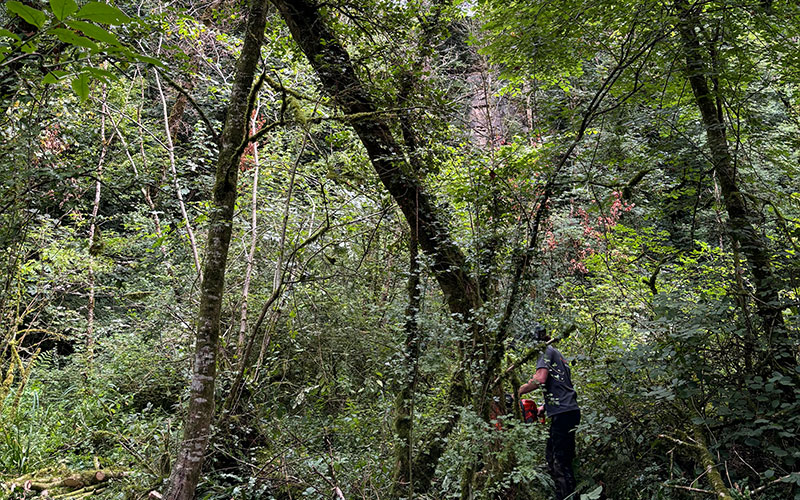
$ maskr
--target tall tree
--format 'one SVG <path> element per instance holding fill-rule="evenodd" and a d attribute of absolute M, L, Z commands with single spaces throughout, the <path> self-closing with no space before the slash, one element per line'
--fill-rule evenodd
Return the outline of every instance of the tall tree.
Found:
<path fill-rule="evenodd" d="M 318 5 L 304 0 L 291 1 L 273 0 L 290 30 L 294 39 L 303 51 L 320 79 L 325 90 L 346 114 L 360 117 L 351 124 L 363 144 L 378 176 L 405 216 L 414 240 L 418 241 L 421 249 L 433 259 L 432 270 L 444 294 L 451 313 L 470 333 L 470 350 L 487 344 L 477 313 L 483 303 L 476 280 L 470 275 L 465 255 L 454 241 L 432 197 L 413 174 L 413 170 L 403 155 L 403 150 L 394 137 L 387 122 L 358 77 L 347 52 L 329 27 Z M 437 434 L 446 436 L 456 424 L 460 407 L 465 401 L 465 363 L 471 359 L 462 347 L 461 365 L 453 376 L 453 380 L 449 393 L 450 415 Z M 444 449 L 441 439 L 434 439 L 430 448 L 421 454 L 415 465 L 414 477 L 418 488 L 425 490 L 430 484 L 436 464 Z"/>
<path fill-rule="evenodd" d="M 224 287 L 224 282 L 237 188 L 240 160 L 247 143 L 248 120 L 254 101 L 252 97 L 254 79 L 264 35 L 266 20 L 266 0 L 250 0 L 242 50 L 238 61 L 222 134 L 216 172 L 216 181 L 213 189 L 207 247 L 197 322 L 196 342 L 188 412 L 178 456 L 171 472 L 166 498 L 170 500 L 191 500 L 194 496 L 211 430 L 214 413 L 214 394 L 220 325 L 220 316 Z"/>
<path fill-rule="evenodd" d="M 771 347 L 771 365 L 790 372 L 796 364 L 784 322 L 782 301 L 779 296 L 780 283 L 774 273 L 768 245 L 764 236 L 756 229 L 755 212 L 747 206 L 746 195 L 739 186 L 737 171 L 729 148 L 725 115 L 723 91 L 719 78 L 720 67 L 718 42 L 722 39 L 720 35 L 706 41 L 708 46 L 704 47 L 697 33 L 703 30 L 701 13 L 704 7 L 703 1 L 692 5 L 684 0 L 676 0 L 675 5 L 678 13 L 680 34 L 686 61 L 685 69 L 706 134 L 711 163 L 719 183 L 723 202 L 728 215 L 728 225 L 731 237 L 747 258 L 747 263 L 754 280 L 756 310 L 761 320 L 765 340 Z M 719 26 L 720 31 L 727 28 Z"/>

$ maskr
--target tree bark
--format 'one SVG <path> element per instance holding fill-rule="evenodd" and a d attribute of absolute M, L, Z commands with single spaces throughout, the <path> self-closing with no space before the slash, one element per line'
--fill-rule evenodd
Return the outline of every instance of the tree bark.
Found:
<path fill-rule="evenodd" d="M 778 280 L 774 273 L 768 245 L 764 237 L 755 227 L 755 223 L 746 205 L 744 196 L 737 185 L 736 172 L 727 141 L 722 100 L 718 83 L 714 81 L 714 90 L 709 86 L 708 75 L 713 75 L 714 68 L 709 68 L 703 56 L 703 48 L 696 32 L 701 26 L 698 13 L 689 6 L 685 0 L 675 0 L 680 20 L 679 28 L 686 57 L 686 71 L 705 130 L 712 163 L 721 189 L 723 202 L 728 216 L 728 227 L 730 234 L 746 257 L 748 266 L 754 280 L 756 312 L 760 318 L 766 339 L 772 349 L 778 350 L 773 357 L 776 367 L 794 370 L 794 357 L 786 341 L 788 333 L 784 323 L 780 301 Z"/>
<path fill-rule="evenodd" d="M 698 425 L 693 425 L 693 436 L 697 444 L 696 449 L 699 459 L 704 471 L 707 475 L 707 479 L 716 493 L 717 497 L 721 500 L 733 500 L 730 491 L 726 486 L 719 470 L 717 467 L 717 463 L 710 451 L 707 444 L 703 429 Z"/>
<path fill-rule="evenodd" d="M 206 258 L 201 288 L 200 307 L 198 312 L 195 353 L 189 405 L 183 438 L 177 459 L 171 473 L 165 498 L 169 500 L 191 500 L 194 495 L 209 438 L 214 411 L 214 391 L 221 305 L 237 187 L 240 159 L 247 141 L 246 131 L 250 108 L 252 104 L 250 97 L 266 24 L 266 0 L 251 0 L 241 55 L 237 63 L 235 77 L 222 134 L 211 208 Z"/>

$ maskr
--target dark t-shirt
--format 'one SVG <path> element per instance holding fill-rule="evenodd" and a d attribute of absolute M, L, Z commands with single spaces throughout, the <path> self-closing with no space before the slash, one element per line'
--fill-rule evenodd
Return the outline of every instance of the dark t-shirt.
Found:
<path fill-rule="evenodd" d="M 537 361 L 536 369 L 544 368 L 548 369 L 548 376 L 544 386 L 545 402 L 545 410 L 548 417 L 569 411 L 578 410 L 577 395 L 572 383 L 570 369 L 566 361 L 558 350 L 551 346 L 547 346 L 545 353 Z"/>

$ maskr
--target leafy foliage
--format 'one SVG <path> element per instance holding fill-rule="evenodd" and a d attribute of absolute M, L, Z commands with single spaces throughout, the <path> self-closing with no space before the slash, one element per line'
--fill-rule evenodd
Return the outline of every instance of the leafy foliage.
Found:
<path fill-rule="evenodd" d="M 372 117 L 345 117 L 332 103 L 277 12 L 269 13 L 251 124 L 259 139 L 245 144 L 223 303 L 214 431 L 198 491 L 199 498 L 320 498 L 332 496 L 385 498 L 393 488 L 398 435 L 393 427 L 398 395 L 411 383 L 411 454 L 418 459 L 432 442 L 444 444 L 430 488 L 418 498 L 498 498 L 512 491 L 520 498 L 547 498 L 552 485 L 543 459 L 547 426 L 516 423 L 511 410 L 488 415 L 476 403 L 490 351 L 501 352 L 497 390 L 509 393 L 534 370 L 535 357 L 515 366 L 527 353 L 526 335 L 537 322 L 548 325 L 571 363 L 582 409 L 577 466 L 580 498 L 693 499 L 691 488 L 742 498 L 784 499 L 799 495 L 800 370 L 774 363 L 779 348 L 797 354 L 800 221 L 797 61 L 798 8 L 791 2 L 485 2 L 463 5 L 364 1 L 326 3 L 320 12 L 352 58 L 354 70 L 397 141 L 412 177 L 428 192 L 481 291 L 481 343 L 450 312 L 435 279 L 435 259 L 420 256 L 419 306 L 409 311 L 408 225 L 372 168 L 352 124 Z M 4 480 L 28 474 L 104 467 L 126 469 L 129 477 L 111 484 L 107 498 L 136 498 L 165 485 L 186 411 L 200 279 L 191 252 L 203 257 L 218 142 L 244 26 L 237 4 L 88 2 L 5 2 L 0 33 L 0 167 L 0 333 L 0 466 Z M 759 296 L 747 252 L 735 238 L 703 120 L 688 82 L 680 5 L 703 22 L 696 28 L 736 172 L 738 192 L 770 259 L 786 345 L 769 336 L 758 316 Z M 451 408 L 452 382 L 464 372 L 469 399 Z M 725 492 L 715 491 L 702 451 L 712 455 Z M 408 345 L 409 316 L 419 331 L 417 352 Z M 102 187 L 96 217 L 92 215 L 96 183 Z M 515 285 L 521 297 L 504 317 Z M 514 272 L 521 255 L 529 260 L 517 279 Z M 458 415 L 450 435 L 438 432 Z M 527 251 L 535 221 L 538 238 Z"/>

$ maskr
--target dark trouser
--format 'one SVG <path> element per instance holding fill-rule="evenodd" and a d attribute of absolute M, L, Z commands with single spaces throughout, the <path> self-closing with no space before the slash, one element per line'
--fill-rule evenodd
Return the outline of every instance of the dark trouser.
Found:
<path fill-rule="evenodd" d="M 556 495 L 556 500 L 563 500 L 575 491 L 576 483 L 572 467 L 572 462 L 575 457 L 575 430 L 580 421 L 580 410 L 575 410 L 551 416 L 551 423 L 546 448 L 546 458 L 549 472 L 555 483 Z"/>

